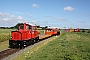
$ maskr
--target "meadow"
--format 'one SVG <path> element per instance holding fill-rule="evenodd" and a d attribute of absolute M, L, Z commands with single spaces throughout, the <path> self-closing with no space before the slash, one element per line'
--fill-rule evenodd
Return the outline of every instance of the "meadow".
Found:
<path fill-rule="evenodd" d="M 11 31 L 12 31 L 16 29 L 0 29 L 0 42 L 2 42 L 10 39 L 11 37 Z"/>
<path fill-rule="evenodd" d="M 59 36 L 59 37 L 52 39 L 49 40 L 42 43 L 37 46 L 36 46 L 33 48 L 25 52 L 20 55 L 19 55 L 15 58 L 12 60 L 89 60 L 90 58 L 90 33 L 82 32 L 84 33 L 80 32 L 64 32 L 62 29 L 62 35 Z M 15 30 L 17 29 L 0 29 L 0 50 L 2 50 L 6 48 L 8 48 L 8 40 L 10 39 L 11 31 Z M 39 34 L 43 33 L 44 30 L 38 30 Z"/>
<path fill-rule="evenodd" d="M 8 40 L 11 38 L 11 31 L 16 30 L 14 29 L 0 29 L 0 50 L 2 50 L 8 48 L 9 44 Z"/>
<path fill-rule="evenodd" d="M 19 55 L 12 60 L 18 60 L 16 59 L 21 60 L 89 60 L 90 58 L 90 33 L 75 32 L 64 32 L 63 34 L 58 37 L 54 39 L 50 39 L 52 40 L 50 41 L 47 43 L 46 44 L 47 41 L 40 44 L 41 45 L 36 46 L 28 51 L 25 52 L 20 55 Z"/>

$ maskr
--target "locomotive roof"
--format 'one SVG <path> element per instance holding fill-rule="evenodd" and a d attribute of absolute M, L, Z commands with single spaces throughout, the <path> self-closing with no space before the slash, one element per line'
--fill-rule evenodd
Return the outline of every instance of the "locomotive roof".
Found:
<path fill-rule="evenodd" d="M 29 23 L 25 23 L 27 25 L 36 26 L 36 25 Z M 24 23 L 22 23 L 18 25 L 23 25 Z"/>
<path fill-rule="evenodd" d="M 31 25 L 32 26 L 36 26 L 36 25 L 29 23 L 25 23 Z"/>

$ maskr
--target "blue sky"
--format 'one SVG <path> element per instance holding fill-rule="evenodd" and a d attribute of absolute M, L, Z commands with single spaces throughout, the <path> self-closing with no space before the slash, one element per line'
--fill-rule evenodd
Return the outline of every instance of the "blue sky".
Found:
<path fill-rule="evenodd" d="M 0 0 L 0 23 L 1 21 L 0 26 L 13 26 L 17 24 L 18 23 L 20 23 L 25 22 L 34 24 L 42 26 L 47 26 L 56 27 L 65 28 L 63 27 L 70 28 L 90 28 L 90 0 Z"/>

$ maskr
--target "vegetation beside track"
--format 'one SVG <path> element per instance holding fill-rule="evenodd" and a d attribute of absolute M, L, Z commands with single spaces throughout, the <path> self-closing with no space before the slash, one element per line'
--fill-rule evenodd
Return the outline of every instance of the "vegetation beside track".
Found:
<path fill-rule="evenodd" d="M 35 47 L 27 52 L 25 52 L 14 59 L 15 60 L 19 59 L 20 60 L 89 60 L 90 58 L 90 34 L 89 33 L 85 33 L 79 32 L 80 33 L 72 32 L 67 32 L 69 33 L 64 33 L 59 37 L 55 39 L 52 41 L 51 41 L 47 44 L 42 47 L 39 47 L 43 45 L 39 45 Z M 30 52 L 34 51 L 33 52 L 33 53 Z"/>
<path fill-rule="evenodd" d="M 3 41 L 5 42 L 0 42 L 0 51 L 4 50 L 4 49 L 8 48 L 9 44 L 9 42 L 7 41 Z"/>
<path fill-rule="evenodd" d="M 12 60 L 18 60 L 16 59 L 21 60 L 25 60 L 27 56 L 28 57 L 32 55 L 32 54 L 38 51 L 40 50 L 38 49 L 40 49 L 46 45 L 50 42 L 56 39 L 57 38 L 59 37 L 53 37 L 47 40 L 42 41 L 42 43 L 38 44 L 40 45 L 35 46 L 31 49 L 26 51 L 20 55 L 19 55 Z"/>
<path fill-rule="evenodd" d="M 44 30 L 38 30 L 38 34 L 40 34 L 44 33 Z"/>
<path fill-rule="evenodd" d="M 12 30 L 16 30 L 14 29 L 0 29 L 0 50 L 2 50 L 8 48 L 9 44 L 8 40 L 10 39 L 10 34 Z"/>
<path fill-rule="evenodd" d="M 0 42 L 2 42 L 10 39 L 10 35 L 12 34 L 10 34 L 12 30 L 16 30 L 14 29 L 0 29 Z"/>

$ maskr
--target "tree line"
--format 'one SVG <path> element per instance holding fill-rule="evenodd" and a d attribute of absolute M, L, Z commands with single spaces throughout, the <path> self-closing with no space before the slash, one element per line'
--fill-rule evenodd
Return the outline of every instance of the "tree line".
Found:
<path fill-rule="evenodd" d="M 0 29 L 17 29 L 19 24 L 24 24 L 22 23 L 18 23 L 14 26 L 10 27 L 0 27 Z M 38 25 L 37 24 L 37 28 L 40 28 L 45 29 L 49 26 L 42 27 Z"/>

